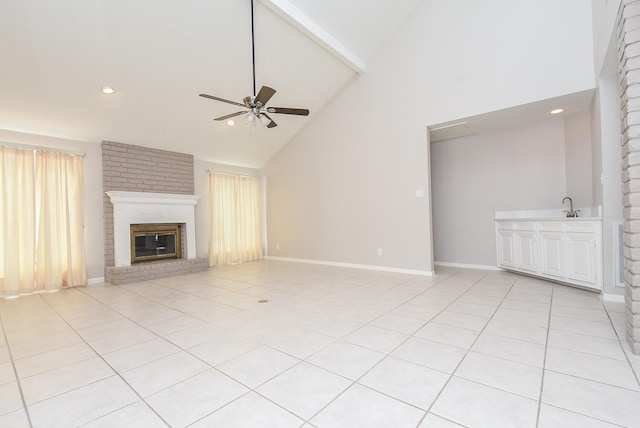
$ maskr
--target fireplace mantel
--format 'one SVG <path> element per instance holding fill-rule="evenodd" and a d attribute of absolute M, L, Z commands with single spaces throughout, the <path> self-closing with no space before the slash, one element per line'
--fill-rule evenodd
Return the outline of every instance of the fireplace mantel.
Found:
<path fill-rule="evenodd" d="M 114 249 L 115 267 L 131 266 L 130 224 L 157 223 L 184 223 L 185 246 L 183 250 L 183 258 L 190 259 L 196 258 L 195 217 L 195 206 L 200 196 L 194 195 L 117 191 L 105 192 L 109 197 L 113 206 L 114 232 Z"/>

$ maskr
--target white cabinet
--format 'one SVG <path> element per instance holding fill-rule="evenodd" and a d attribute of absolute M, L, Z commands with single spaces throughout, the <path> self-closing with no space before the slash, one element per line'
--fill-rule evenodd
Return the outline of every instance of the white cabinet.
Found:
<path fill-rule="evenodd" d="M 497 263 L 499 267 L 566 283 L 593 289 L 602 289 L 600 244 L 601 240 L 601 222 L 597 220 L 578 219 L 560 220 L 545 220 L 535 221 L 518 219 L 516 220 L 496 220 L 496 233 Z"/>
<path fill-rule="evenodd" d="M 521 270 L 531 272 L 536 272 L 538 268 L 538 256 L 536 226 L 534 222 L 518 222 L 515 229 L 516 257 L 515 267 Z"/>
<path fill-rule="evenodd" d="M 498 266 L 505 267 L 514 268 L 519 270 L 535 272 L 537 268 L 538 253 L 537 249 L 536 226 L 536 222 L 518 222 L 507 221 L 496 223 L 497 249 Z"/>
<path fill-rule="evenodd" d="M 540 252 L 540 273 L 563 279 L 565 275 L 564 259 L 565 261 L 565 248 L 563 227 L 561 222 L 539 222 Z"/>
<path fill-rule="evenodd" d="M 593 223 L 583 223 L 581 224 L 568 224 L 566 228 L 567 248 L 567 277 L 575 281 L 592 282 L 596 282 L 598 278 L 596 255 L 596 251 L 598 247 L 598 243 Z"/>
<path fill-rule="evenodd" d="M 511 227 L 513 223 L 507 223 L 503 224 L 497 224 L 496 234 L 497 238 L 497 255 L 498 265 L 506 267 L 515 267 L 515 230 Z"/>

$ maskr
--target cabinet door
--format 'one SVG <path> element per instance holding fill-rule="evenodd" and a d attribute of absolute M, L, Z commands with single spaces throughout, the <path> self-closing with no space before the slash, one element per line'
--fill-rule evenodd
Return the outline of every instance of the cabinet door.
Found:
<path fill-rule="evenodd" d="M 503 267 L 515 267 L 515 250 L 514 243 L 515 233 L 513 229 L 502 229 L 498 228 L 496 236 L 497 236 L 497 265 Z"/>
<path fill-rule="evenodd" d="M 527 271 L 537 272 L 538 268 L 537 261 L 537 251 L 536 232 L 529 230 L 516 230 L 516 268 Z"/>
<path fill-rule="evenodd" d="M 543 274 L 563 278 L 565 275 L 565 242 L 562 223 L 558 222 L 541 222 L 540 225 L 539 243 L 540 247 L 540 273 Z"/>
<path fill-rule="evenodd" d="M 571 280 L 581 281 L 591 283 L 597 283 L 596 256 L 596 238 L 595 234 L 589 233 L 566 233 L 567 243 L 567 272 L 566 277 Z"/>

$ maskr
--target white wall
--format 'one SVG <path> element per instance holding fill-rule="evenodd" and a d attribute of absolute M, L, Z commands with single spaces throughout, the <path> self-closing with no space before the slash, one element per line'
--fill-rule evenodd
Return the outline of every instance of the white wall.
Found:
<path fill-rule="evenodd" d="M 85 215 L 85 239 L 87 270 L 88 280 L 102 278 L 104 273 L 103 242 L 102 177 L 101 146 L 97 144 L 38 135 L 22 133 L 0 129 L 0 141 L 37 146 L 47 147 L 85 153 L 84 161 Z"/>
<path fill-rule="evenodd" d="M 601 174 L 593 184 L 594 193 L 600 197 L 603 208 L 603 267 L 604 293 L 624 295 L 624 288 L 615 286 L 616 271 L 617 233 L 614 225 L 623 220 L 622 169 L 620 94 L 619 89 L 617 49 L 615 35 L 613 35 L 599 76 L 598 83 L 597 97 L 592 106 L 593 113 L 598 123 L 593 136 L 593 150 L 596 151 L 601 163 L 595 172 Z"/>
<path fill-rule="evenodd" d="M 593 161 L 592 180 L 594 205 L 603 205 L 603 292 L 612 295 L 624 295 L 624 287 L 616 287 L 616 259 L 614 254 L 618 251 L 614 225 L 623 219 L 621 167 L 620 126 L 620 99 L 619 90 L 616 17 L 622 0 L 592 0 L 593 13 L 594 67 L 597 78 L 597 91 L 591 107 L 592 123 L 592 153 Z"/>
<path fill-rule="evenodd" d="M 433 224 L 435 260 L 439 262 L 457 263 L 473 265 L 496 266 L 494 216 L 495 211 L 542 209 L 558 209 L 562 207 L 561 199 L 566 195 L 565 180 L 565 133 L 563 117 L 554 117 L 539 123 L 438 142 L 431 145 L 431 163 L 433 206 Z"/>
<path fill-rule="evenodd" d="M 617 15 L 622 0 L 592 0 L 593 40 L 594 62 L 595 75 L 599 75 L 606 62 L 605 58 L 609 49 L 610 39 L 615 28 Z"/>
<path fill-rule="evenodd" d="M 462 1 L 430 0 L 423 3 L 399 31 L 369 64 L 367 73 L 356 77 L 321 111 L 312 113 L 312 120 L 263 169 L 269 180 L 268 203 L 269 255 L 373 265 L 432 271 L 429 193 L 429 153 L 426 134 L 429 125 L 594 88 L 591 11 L 590 4 L 581 0 L 540 0 L 514 3 L 509 0 Z M 425 189 L 425 198 L 415 198 L 416 189 Z M 383 248 L 383 256 L 376 256 L 376 248 Z"/>

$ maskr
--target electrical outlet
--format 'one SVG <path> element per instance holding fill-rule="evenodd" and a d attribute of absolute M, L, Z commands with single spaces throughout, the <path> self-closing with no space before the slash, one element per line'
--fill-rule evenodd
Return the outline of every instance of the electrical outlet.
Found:
<path fill-rule="evenodd" d="M 378 256 L 382 256 L 383 252 L 382 248 L 378 248 L 377 250 L 377 254 Z"/>

